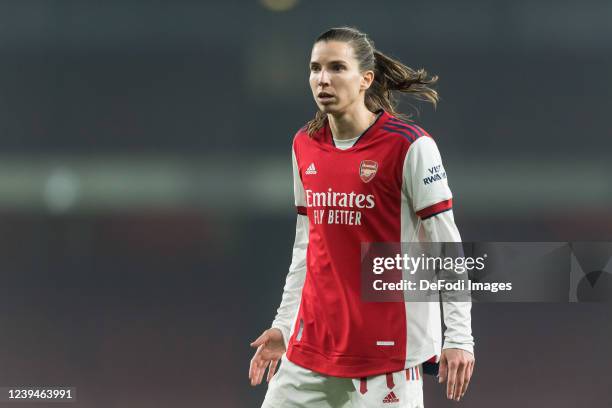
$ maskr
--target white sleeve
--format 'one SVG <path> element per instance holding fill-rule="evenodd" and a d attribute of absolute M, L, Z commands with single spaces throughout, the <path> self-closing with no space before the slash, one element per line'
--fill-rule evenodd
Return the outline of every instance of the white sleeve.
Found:
<path fill-rule="evenodd" d="M 460 234 L 455 224 L 452 209 L 452 194 L 448 184 L 447 177 L 438 148 L 434 140 L 429 137 L 420 137 L 410 147 L 407 154 L 408 165 L 406 169 L 409 173 L 404 176 L 408 179 L 407 186 L 407 192 L 415 212 L 421 220 L 426 239 L 431 242 L 461 242 Z M 473 353 L 474 344 L 471 328 L 471 302 L 445 301 L 443 291 L 442 298 L 445 328 L 443 349 L 450 348 L 459 348 Z"/>
<path fill-rule="evenodd" d="M 452 348 L 462 349 L 474 354 L 474 342 L 471 327 L 471 302 L 467 301 L 456 302 L 450 301 L 444 301 L 444 292 L 442 293 L 444 321 L 446 328 L 444 335 L 444 342 L 443 349 Z M 452 210 L 448 210 L 421 221 L 426 235 L 431 242 L 461 242 L 461 238 L 455 223 Z"/>
<path fill-rule="evenodd" d="M 309 231 L 309 218 L 305 215 L 300 215 L 305 207 L 304 192 L 294 152 L 292 156 L 294 187 L 295 204 L 299 214 L 297 215 L 295 241 L 293 247 L 292 261 L 287 275 L 281 302 L 274 320 L 271 327 L 277 328 L 282 332 L 285 344 L 287 346 L 298 310 L 301 299 L 301 295 L 306 273 L 306 255 L 308 243 Z"/>

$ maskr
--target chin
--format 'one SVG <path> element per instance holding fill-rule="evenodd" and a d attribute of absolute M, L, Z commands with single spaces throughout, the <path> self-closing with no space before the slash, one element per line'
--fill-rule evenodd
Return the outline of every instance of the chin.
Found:
<path fill-rule="evenodd" d="M 326 114 L 335 114 L 341 111 L 337 105 L 335 104 L 329 104 L 325 105 L 319 105 L 319 110 Z"/>

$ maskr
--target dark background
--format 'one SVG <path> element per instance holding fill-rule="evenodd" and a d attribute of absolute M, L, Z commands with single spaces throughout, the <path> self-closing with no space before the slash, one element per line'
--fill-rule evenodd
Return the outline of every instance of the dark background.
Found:
<path fill-rule="evenodd" d="M 313 115 L 315 107 L 307 85 L 307 65 L 313 38 L 332 25 L 354 25 L 371 35 L 378 48 L 410 65 L 440 76 L 441 102 L 437 110 L 405 100 L 400 107 L 408 113 L 415 104 L 422 113 L 414 118 L 437 139 L 455 198 L 455 217 L 464 241 L 612 241 L 611 131 L 608 125 L 612 78 L 612 3 L 604 1 L 531 1 L 337 2 L 280 0 L 228 2 L 196 1 L 0 1 L 0 338 L 0 386 L 77 386 L 78 401 L 66 407 L 258 407 L 266 388 L 248 386 L 249 343 L 270 325 L 278 306 L 291 254 L 295 217 L 291 190 L 290 147 L 293 133 Z M 610 407 L 612 375 L 610 303 L 510 304 L 474 304 L 473 317 L 477 363 L 471 388 L 462 405 L 472 407 Z M 425 382 L 427 407 L 450 406 L 430 377 Z"/>

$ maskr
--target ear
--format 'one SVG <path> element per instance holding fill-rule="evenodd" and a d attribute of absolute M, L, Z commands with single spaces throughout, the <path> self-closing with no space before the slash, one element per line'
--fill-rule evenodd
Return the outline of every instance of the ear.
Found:
<path fill-rule="evenodd" d="M 361 90 L 367 90 L 371 85 L 374 80 L 374 71 L 370 70 L 362 72 L 361 85 Z"/>

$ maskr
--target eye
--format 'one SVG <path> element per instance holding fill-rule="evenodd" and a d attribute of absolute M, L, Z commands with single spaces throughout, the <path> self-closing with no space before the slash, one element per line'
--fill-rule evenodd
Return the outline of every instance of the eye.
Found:
<path fill-rule="evenodd" d="M 342 64 L 334 64 L 333 67 L 332 67 L 334 71 L 340 71 L 345 69 L 345 66 Z"/>
<path fill-rule="evenodd" d="M 313 72 L 318 72 L 320 69 L 320 67 L 315 65 L 311 65 L 310 67 L 310 71 Z"/>

